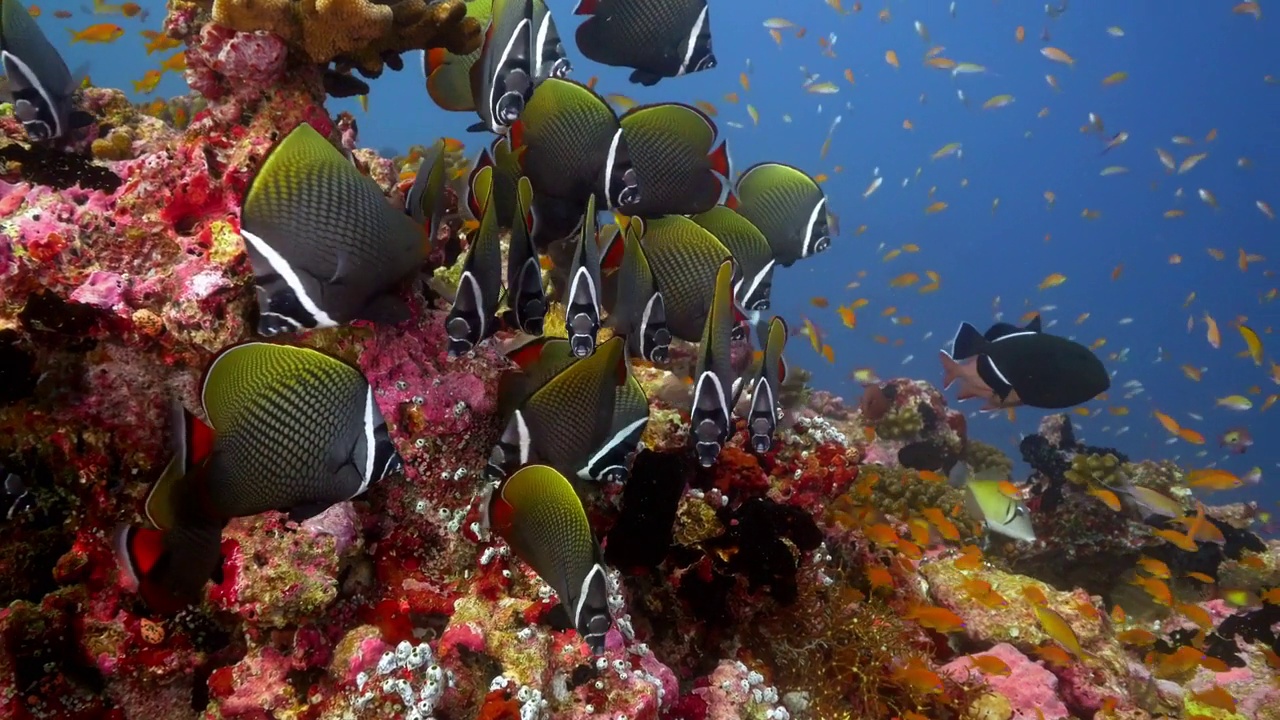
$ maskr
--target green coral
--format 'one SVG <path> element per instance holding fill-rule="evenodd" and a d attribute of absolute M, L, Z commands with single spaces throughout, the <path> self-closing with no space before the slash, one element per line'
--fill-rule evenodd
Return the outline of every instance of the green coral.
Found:
<path fill-rule="evenodd" d="M 996 470 L 1005 475 L 1012 474 L 1013 461 L 995 446 L 975 440 L 970 440 L 962 458 L 974 473 L 986 470 Z"/>
<path fill-rule="evenodd" d="M 877 469 L 881 476 L 879 481 L 874 486 L 871 495 L 871 503 L 879 512 L 904 520 L 915 515 L 928 508 L 949 508 L 965 504 L 963 491 L 952 487 L 947 483 L 923 479 L 915 471 L 908 468 Z M 956 522 L 963 540 L 970 535 L 968 522 Z"/>
<path fill-rule="evenodd" d="M 1101 485 L 1110 486 L 1115 486 L 1122 483 L 1125 478 L 1120 461 L 1114 454 L 1109 453 L 1105 455 L 1087 454 L 1078 454 L 1072 458 L 1071 467 L 1063 474 L 1070 482 L 1085 487 Z"/>
<path fill-rule="evenodd" d="M 905 440 L 918 436 L 924 431 L 925 423 L 924 418 L 914 404 L 908 404 L 893 407 L 876 423 L 875 429 L 878 436 L 887 440 Z"/>

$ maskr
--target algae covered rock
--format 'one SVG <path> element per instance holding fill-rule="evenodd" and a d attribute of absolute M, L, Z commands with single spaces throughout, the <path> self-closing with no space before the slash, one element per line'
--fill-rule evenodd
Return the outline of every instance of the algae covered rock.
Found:
<path fill-rule="evenodd" d="M 347 61 L 367 75 L 377 77 L 389 57 L 397 57 L 400 53 L 442 46 L 455 54 L 466 54 L 479 46 L 481 29 L 475 18 L 467 18 L 462 0 L 246 0 L 212 0 L 211 11 L 213 21 L 242 32 L 265 31 L 273 33 L 301 50 L 311 63 L 326 64 L 334 60 Z"/>

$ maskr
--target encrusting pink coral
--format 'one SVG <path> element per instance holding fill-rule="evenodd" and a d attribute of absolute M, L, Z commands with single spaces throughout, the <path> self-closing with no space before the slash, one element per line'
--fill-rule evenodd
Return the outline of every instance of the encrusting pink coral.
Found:
<path fill-rule="evenodd" d="M 977 677 L 1009 700 L 1015 720 L 1064 720 L 1072 715 L 1057 694 L 1058 678 L 1040 663 L 1032 660 L 1011 645 L 1001 642 L 988 650 L 971 656 L 962 656 L 943 666 L 939 671 L 961 682 Z M 995 657 L 1009 667 L 1008 674 L 990 674 L 976 668 L 973 657 Z"/>

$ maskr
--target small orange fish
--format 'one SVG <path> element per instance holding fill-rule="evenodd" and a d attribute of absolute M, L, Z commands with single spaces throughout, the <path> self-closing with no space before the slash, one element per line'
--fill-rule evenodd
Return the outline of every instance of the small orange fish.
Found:
<path fill-rule="evenodd" d="M 867 568 L 866 573 L 869 583 L 872 589 L 881 588 L 891 590 L 895 587 L 892 575 L 888 569 L 881 565 L 873 564 Z"/>
<path fill-rule="evenodd" d="M 124 30 L 120 26 L 109 23 L 99 23 L 79 31 L 68 29 L 73 43 L 79 42 L 98 43 L 107 43 L 115 41 L 124 34 Z"/>
<path fill-rule="evenodd" d="M 1059 286 L 1066 282 L 1067 278 L 1066 276 L 1060 273 L 1052 273 L 1045 278 L 1038 286 L 1039 290 L 1044 290 Z"/>
<path fill-rule="evenodd" d="M 958 528 L 938 508 L 926 508 L 920 512 L 928 521 L 936 527 L 942 537 L 946 540 L 955 542 L 960 540 L 960 534 Z"/>
<path fill-rule="evenodd" d="M 1213 620 L 1209 613 L 1203 608 L 1197 605 L 1186 603 L 1176 603 L 1173 608 L 1206 631 L 1212 629 L 1213 625 Z"/>
<path fill-rule="evenodd" d="M 1046 47 L 1041 49 L 1041 54 L 1048 59 L 1057 62 L 1073 66 L 1075 61 L 1067 52 L 1055 47 Z"/>
<path fill-rule="evenodd" d="M 953 564 L 957 569 L 964 570 L 976 570 L 982 567 L 983 563 L 983 556 L 979 547 L 975 545 L 966 545 L 961 550 L 961 554 L 954 559 Z"/>
<path fill-rule="evenodd" d="M 941 678 L 918 658 L 913 658 L 902 666 L 894 669 L 890 674 L 891 678 L 900 685 L 922 693 L 941 693 L 943 689 Z"/>
<path fill-rule="evenodd" d="M 1131 628 L 1118 633 L 1117 632 L 1116 639 L 1127 645 L 1142 647 L 1148 646 L 1153 644 L 1158 640 L 1158 636 L 1147 630 L 1140 628 Z"/>
<path fill-rule="evenodd" d="M 896 69 L 899 68 L 899 62 L 897 54 L 894 50 L 887 50 L 884 56 L 887 63 Z"/>
<path fill-rule="evenodd" d="M 914 620 L 922 626 L 943 633 L 959 632 L 964 629 L 965 624 L 962 618 L 946 608 L 916 604 L 909 607 L 905 615 L 909 619 Z"/>
<path fill-rule="evenodd" d="M 1103 488 L 1092 487 L 1086 490 L 1087 493 L 1103 502 L 1106 506 L 1114 512 L 1120 512 L 1122 506 L 1120 501 L 1114 492 Z M 1088 412 L 1086 408 L 1080 408 L 1084 410 L 1087 416 Z"/>
<path fill-rule="evenodd" d="M 187 68 L 187 59 L 184 51 L 177 53 L 163 61 L 161 65 L 162 70 L 177 72 L 181 72 Z"/>
<path fill-rule="evenodd" d="M 1011 668 L 1003 660 L 993 655 L 977 655 L 969 657 L 973 665 L 988 675 L 1006 676 L 1012 673 Z"/>
<path fill-rule="evenodd" d="M 1237 703 L 1235 698 L 1227 691 L 1220 686 L 1215 686 L 1210 689 L 1191 693 L 1193 698 L 1198 702 L 1232 713 L 1236 712 Z"/>
<path fill-rule="evenodd" d="M 1168 579 L 1170 576 L 1170 569 L 1165 563 L 1157 559 L 1144 555 L 1139 557 L 1138 564 L 1147 572 L 1153 576 L 1162 579 Z"/>
<path fill-rule="evenodd" d="M 891 546 L 896 545 L 901 539 L 893 528 L 885 524 L 876 524 L 865 528 L 864 533 L 868 539 L 877 544 Z"/>
<path fill-rule="evenodd" d="M 1069 667 L 1073 662 L 1071 655 L 1065 650 L 1057 645 L 1049 644 L 1045 644 L 1034 649 L 1033 652 L 1040 658 L 1051 665 L 1062 668 Z"/>
<path fill-rule="evenodd" d="M 1026 32 L 1023 26 L 1019 25 L 1015 31 L 1015 42 L 1022 43 L 1025 39 Z"/>
<path fill-rule="evenodd" d="M 1163 539 L 1172 544 L 1176 547 L 1187 552 L 1196 552 L 1198 546 L 1188 535 L 1169 529 L 1154 530 L 1153 534 Z"/>

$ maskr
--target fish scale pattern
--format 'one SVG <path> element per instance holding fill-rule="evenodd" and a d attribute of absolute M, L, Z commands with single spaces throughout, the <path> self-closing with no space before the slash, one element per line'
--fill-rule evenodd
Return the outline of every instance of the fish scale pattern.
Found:
<path fill-rule="evenodd" d="M 598 95 L 583 86 L 552 78 L 543 82 L 521 115 L 524 147 L 523 167 L 536 192 L 578 202 L 594 192 L 602 182 L 602 174 L 612 139 L 619 126 L 613 111 Z"/>
<path fill-rule="evenodd" d="M 716 138 L 715 130 L 697 110 L 678 103 L 666 103 L 657 106 L 638 108 L 622 118 L 620 124 L 623 129 L 632 161 L 644 190 L 641 201 L 628 211 L 637 216 L 657 216 L 667 214 L 692 214 L 704 212 L 714 207 L 721 194 L 722 182 L 711 170 L 708 157 Z"/>
<path fill-rule="evenodd" d="M 602 427 L 596 414 L 585 412 L 564 413 L 565 408 L 594 408 L 598 403 L 598 398 L 613 397 L 616 378 L 607 368 L 615 367 L 622 358 L 622 339 L 615 338 L 599 346 L 594 354 L 573 364 L 546 384 L 526 403 L 523 411 L 530 426 L 542 430 L 532 438 L 537 455 L 549 464 L 568 474 L 574 474 L 578 468 L 570 466 L 588 456 L 600 443 Z"/>
<path fill-rule="evenodd" d="M 755 225 L 767 238 L 779 265 L 788 266 L 802 258 L 806 231 L 813 208 L 824 199 L 823 191 L 813 180 L 799 170 L 777 163 L 765 163 L 748 170 L 739 180 L 735 192 L 739 203 L 737 212 Z M 825 215 L 819 213 L 818 223 L 826 224 Z"/>
<path fill-rule="evenodd" d="M 336 448 L 348 453 L 361 434 L 368 384 L 358 370 L 318 352 L 297 353 L 295 348 L 283 348 L 257 343 L 240 347 L 253 348 L 255 352 L 230 350 L 210 369 L 205 396 L 206 409 L 217 432 L 216 456 L 236 457 L 237 463 L 219 474 L 221 491 L 214 501 L 225 516 L 242 516 L 295 505 L 299 499 L 348 498 L 357 488 L 339 487 L 327 465 L 331 453 L 318 453 L 315 448 Z M 243 408 L 231 403 L 237 398 L 255 398 L 259 401 Z M 278 477 L 279 483 L 263 483 L 265 477 Z"/>
<path fill-rule="evenodd" d="M 641 242 L 666 303 L 668 328 L 675 337 L 692 342 L 700 341 L 711 299 L 704 289 L 713 285 L 720 264 L 731 255 L 730 251 L 712 235 L 691 220 L 680 216 L 670 216 L 645 222 L 645 233 Z"/>
<path fill-rule="evenodd" d="M 242 215 L 243 228 L 267 241 L 294 269 L 304 271 L 324 286 L 325 306 L 358 310 L 367 301 L 370 288 L 379 289 L 386 283 L 388 267 L 394 272 L 410 266 L 425 250 L 421 232 L 409 218 L 389 205 L 379 188 L 362 174 L 321 135 L 304 124 L 283 140 L 264 163 L 246 198 Z M 340 268 L 344 279 L 341 285 L 327 283 Z M 344 322 L 353 318 L 341 316 L 334 319 Z M 332 295 L 352 296 L 338 299 Z"/>
<path fill-rule="evenodd" d="M 548 468 L 531 468 L 512 476 L 502 487 L 502 500 L 518 510 L 518 520 L 512 528 L 510 539 L 514 548 L 545 579 L 584 578 L 590 570 L 590 560 L 595 555 L 590 550 L 594 545 L 588 520 L 574 489 L 564 477 Z M 559 598 L 563 602 L 569 602 L 570 598 Z"/>

